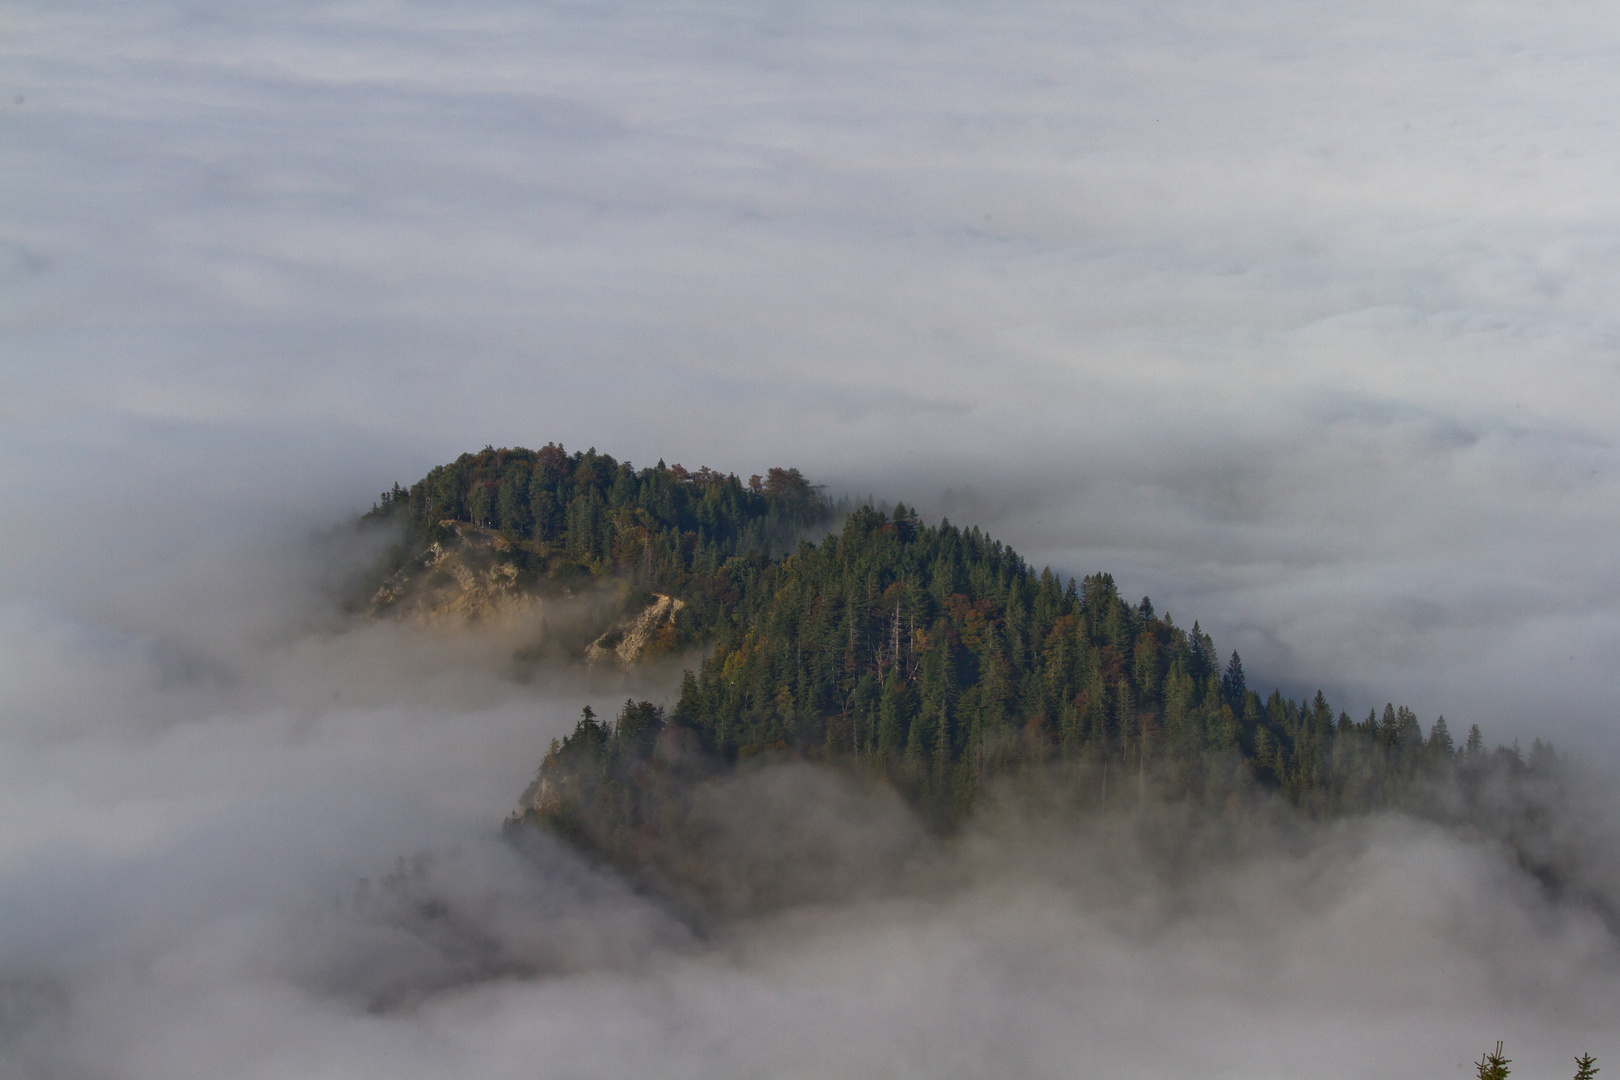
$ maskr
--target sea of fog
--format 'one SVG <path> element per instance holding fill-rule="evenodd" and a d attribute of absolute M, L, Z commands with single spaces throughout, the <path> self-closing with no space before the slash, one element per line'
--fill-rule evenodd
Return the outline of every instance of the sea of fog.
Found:
<path fill-rule="evenodd" d="M 628 679 L 512 664 L 512 651 L 538 631 L 533 621 L 451 633 L 347 616 L 335 599 L 377 553 L 377 541 L 291 517 L 275 527 L 235 498 L 175 498 L 189 513 L 140 514 L 140 485 L 123 501 L 118 544 L 63 537 L 54 560 L 34 549 L 35 589 L 12 588 L 0 620 L 0 1071 L 19 1078 L 524 1077 L 1410 1077 L 1469 1075 L 1478 1053 L 1504 1038 L 1518 1076 L 1565 1076 L 1575 1053 L 1615 1054 L 1620 965 L 1608 850 L 1589 853 L 1586 900 L 1561 898 L 1490 841 L 1393 815 L 1287 827 L 1258 818 L 1243 826 L 1151 806 L 1088 819 L 1007 808 L 985 812 L 950 842 L 931 837 L 890 792 L 795 765 L 749 773 L 724 794 L 740 832 L 732 853 L 776 899 L 757 914 L 695 921 L 542 836 L 503 841 L 500 828 L 547 747 L 589 703 L 604 713 L 629 694 L 667 702 L 676 680 L 668 671 Z M 1581 798 L 1582 836 L 1615 836 L 1589 818 L 1620 822 L 1605 785 Z"/>
<path fill-rule="evenodd" d="M 1566 1077 L 1583 1050 L 1620 1070 L 1611 775 L 1620 687 L 1620 476 L 1613 403 L 1620 398 L 1620 25 L 1610 5 L 1412 2 L 761 3 L 14 0 L 0 42 L 0 1072 L 28 1080 L 334 1077 L 1457 1077 L 1501 1038 L 1518 1077 Z M 748 473 L 797 466 L 835 496 L 873 494 L 983 528 L 1066 575 L 1101 571 L 1242 655 L 1253 686 L 1328 697 L 1358 716 L 1390 699 L 1496 742 L 1550 738 L 1601 778 L 1572 795 L 1583 900 L 1549 887 L 1490 841 L 1397 817 L 1236 830 L 1149 806 L 1105 820 L 990 813 L 948 845 L 929 838 L 891 797 L 804 769 L 761 772 L 728 792 L 755 852 L 811 846 L 838 884 L 764 913 L 699 925 L 543 839 L 503 844 L 499 823 L 584 703 L 608 714 L 627 693 L 668 700 L 671 673 L 623 682 L 509 664 L 521 627 L 450 636 L 348 618 L 333 600 L 375 553 L 341 528 L 381 490 L 471 449 L 547 443 Z"/>
<path fill-rule="evenodd" d="M 1308 697 L 1319 687 L 1358 716 L 1393 699 L 1424 716 L 1613 755 L 1620 684 L 1620 475 L 1613 402 L 1620 399 L 1620 187 L 1620 19 L 1601 1 L 1479 5 L 1395 0 L 1178 2 L 828 3 L 273 0 L 243 6 L 192 0 L 17 0 L 0 62 L 0 417 L 9 450 L 0 470 L 47 471 L 66 454 L 106 454 L 86 498 L 98 498 L 124 460 L 161 452 L 150 424 L 217 455 L 256 441 L 275 477 L 259 493 L 292 508 L 331 488 L 290 478 L 307 446 L 343 453 L 344 507 L 482 445 L 544 445 L 749 473 L 793 465 L 840 496 L 872 493 L 983 528 L 1069 575 L 1102 570 L 1242 655 L 1254 680 Z M 10 499 L 0 538 L 24 545 L 35 507 Z"/>

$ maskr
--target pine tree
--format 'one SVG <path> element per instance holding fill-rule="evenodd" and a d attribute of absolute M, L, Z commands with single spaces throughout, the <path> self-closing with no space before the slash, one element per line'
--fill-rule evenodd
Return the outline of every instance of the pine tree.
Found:
<path fill-rule="evenodd" d="M 1428 740 L 1428 748 L 1433 756 L 1442 760 L 1449 760 L 1454 754 L 1454 744 L 1445 719 L 1442 714 L 1431 728 Z"/>
<path fill-rule="evenodd" d="M 1238 653 L 1234 650 L 1222 678 L 1222 689 L 1226 700 L 1235 706 L 1241 701 L 1246 688 L 1246 679 L 1242 663 Z"/>
<path fill-rule="evenodd" d="M 1503 1056 L 1503 1043 L 1498 1041 L 1494 1052 L 1483 1054 L 1481 1060 L 1476 1063 L 1477 1071 L 1477 1080 L 1506 1080 L 1511 1071 L 1506 1067 L 1512 1062 Z"/>
<path fill-rule="evenodd" d="M 1591 1054 L 1583 1054 L 1575 1059 L 1578 1069 L 1573 1080 L 1594 1080 L 1595 1074 L 1600 1071 L 1595 1065 L 1595 1058 Z"/>
<path fill-rule="evenodd" d="M 1392 748 L 1398 746 L 1400 742 L 1401 726 L 1399 718 L 1392 703 L 1386 703 L 1385 709 L 1377 725 L 1377 739 L 1380 745 Z"/>

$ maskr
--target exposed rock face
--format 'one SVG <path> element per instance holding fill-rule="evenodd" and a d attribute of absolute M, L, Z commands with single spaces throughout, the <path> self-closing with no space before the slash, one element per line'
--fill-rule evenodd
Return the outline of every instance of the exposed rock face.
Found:
<path fill-rule="evenodd" d="M 675 615 L 684 605 L 684 601 L 664 594 L 655 594 L 655 601 L 639 613 L 622 620 L 586 648 L 585 655 L 590 662 L 595 663 L 611 660 L 627 667 L 639 660 L 660 631 L 673 625 Z"/>
<path fill-rule="evenodd" d="M 385 581 L 372 597 L 367 608 L 373 616 L 385 613 L 421 625 L 449 620 L 474 621 L 512 614 L 536 604 L 539 600 L 520 583 L 520 570 L 508 541 L 495 532 L 466 523 L 449 521 L 442 523 L 454 533 L 451 539 L 436 543 Z"/>
<path fill-rule="evenodd" d="M 673 647 L 675 615 L 686 603 L 669 595 L 654 594 L 651 604 L 624 615 L 631 585 L 618 578 L 594 579 L 578 565 L 563 559 L 560 573 L 528 545 L 516 545 L 496 531 L 464 522 L 446 521 L 441 524 L 448 535 L 406 563 L 378 587 L 368 603 L 368 614 L 451 631 L 472 626 L 520 630 L 531 638 L 519 651 L 531 660 L 541 652 L 583 658 L 594 665 L 609 663 L 628 669 L 648 655 Z"/>

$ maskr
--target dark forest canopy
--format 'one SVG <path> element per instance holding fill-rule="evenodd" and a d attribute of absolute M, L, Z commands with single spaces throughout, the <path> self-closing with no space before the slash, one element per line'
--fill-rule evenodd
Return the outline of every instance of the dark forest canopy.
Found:
<path fill-rule="evenodd" d="M 1358 721 L 1332 708 L 1321 693 L 1305 703 L 1249 690 L 1238 654 L 1221 663 L 1212 640 L 1196 623 L 1187 631 L 1157 613 L 1149 599 L 1128 603 L 1105 572 L 1065 583 L 1046 569 L 1036 574 L 1013 550 L 972 528 L 925 524 L 903 506 L 890 515 L 862 507 L 821 544 L 803 544 L 739 598 L 735 617 L 723 623 L 711 656 L 685 682 L 670 719 L 696 733 L 706 749 L 726 760 L 771 751 L 857 760 L 880 771 L 917 799 L 964 809 L 989 777 L 1060 761 L 1096 765 L 1101 783 L 1168 784 L 1180 792 L 1199 792 L 1211 781 L 1211 765 L 1241 758 L 1254 780 L 1314 809 L 1331 810 L 1393 803 L 1405 781 L 1483 749 L 1476 729 L 1459 748 L 1441 717 L 1425 733 L 1412 711 L 1391 705 Z"/>
<path fill-rule="evenodd" d="M 570 454 L 554 442 L 539 449 L 489 447 L 434 469 L 407 489 L 394 484 L 365 517 L 370 521 L 402 522 L 405 537 L 383 570 L 390 571 L 431 544 L 447 537 L 450 523 L 463 522 L 496 531 L 506 540 L 499 557 L 514 563 L 530 586 L 575 584 L 582 580 L 615 578 L 634 583 L 640 596 L 655 590 L 684 599 L 673 639 L 659 643 L 659 652 L 707 642 L 751 580 L 802 536 L 823 534 L 844 507 L 834 505 L 796 469 L 773 468 L 746 481 L 705 467 L 693 471 L 663 462 L 641 470 L 594 449 Z"/>
<path fill-rule="evenodd" d="M 890 514 L 862 506 L 848 516 L 841 531 L 773 563 L 740 590 L 699 671 L 688 672 L 668 718 L 647 703 L 628 703 L 617 725 L 588 718 L 549 755 L 541 776 L 599 771 L 601 782 L 650 783 L 640 765 L 659 761 L 657 729 L 683 760 L 693 748 L 720 767 L 763 754 L 844 763 L 886 779 L 938 822 L 958 818 L 988 785 L 1006 777 L 1068 775 L 1097 801 L 1155 795 L 1220 802 L 1237 793 L 1271 790 L 1314 816 L 1395 806 L 1443 816 L 1456 813 L 1450 781 L 1490 774 L 1526 775 L 1554 764 L 1551 747 L 1537 741 L 1526 762 L 1515 748 L 1487 752 L 1476 725 L 1458 742 L 1442 716 L 1425 730 L 1412 710 L 1391 704 L 1358 720 L 1333 709 L 1321 692 L 1306 702 L 1250 690 L 1237 653 L 1221 664 L 1209 634 L 1177 626 L 1146 599 L 1127 603 L 1107 573 L 1064 583 L 1048 570 L 1035 572 L 1012 550 L 975 529 L 927 525 L 903 505 Z M 634 746 L 615 739 L 634 716 Z"/>
<path fill-rule="evenodd" d="M 555 442 L 537 450 L 489 447 L 434 469 L 406 490 L 397 484 L 382 496 L 367 518 L 402 516 L 413 539 L 431 538 L 444 522 L 460 521 L 501 531 L 513 540 L 532 542 L 548 553 L 572 556 L 601 570 L 628 567 L 670 577 L 671 584 L 681 584 L 691 573 L 716 573 L 729 557 L 768 558 L 774 545 L 831 520 L 835 508 L 795 469 L 772 468 L 744 485 L 735 475 L 659 464 L 638 470 L 594 449 L 570 454 Z"/>
<path fill-rule="evenodd" d="M 932 820 L 945 825 L 960 818 L 990 785 L 1040 775 L 1102 804 L 1148 794 L 1214 804 L 1269 790 L 1312 816 L 1396 807 L 1451 820 L 1475 813 L 1469 793 L 1555 769 L 1552 747 L 1536 742 L 1526 761 L 1516 748 L 1487 751 L 1477 727 L 1456 738 L 1442 716 L 1426 728 L 1410 709 L 1389 704 L 1358 719 L 1334 708 L 1320 692 L 1302 701 L 1250 689 L 1238 654 L 1223 659 L 1198 622 L 1181 628 L 1146 599 L 1128 602 L 1106 572 L 1064 581 L 974 528 L 925 524 L 911 509 L 834 506 L 795 469 L 774 469 L 745 483 L 733 475 L 660 464 L 639 470 L 593 450 L 571 455 L 551 444 L 538 451 L 485 448 L 384 495 L 373 516 L 404 516 L 408 544 L 425 544 L 453 520 L 501 531 L 542 575 L 570 572 L 622 579 L 684 599 L 677 643 L 707 650 L 698 670 L 687 672 L 672 710 L 630 702 L 615 723 L 588 717 L 546 757 L 523 814 L 628 859 L 627 839 L 669 811 L 683 785 L 751 758 L 796 758 L 850 767 L 893 785 Z"/>

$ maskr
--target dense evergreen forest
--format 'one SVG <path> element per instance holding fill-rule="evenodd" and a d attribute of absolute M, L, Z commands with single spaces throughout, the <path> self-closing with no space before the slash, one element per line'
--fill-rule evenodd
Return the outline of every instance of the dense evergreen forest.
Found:
<path fill-rule="evenodd" d="M 546 823 L 618 862 L 634 861 L 639 837 L 670 826 L 692 784 L 750 759 L 818 760 L 888 782 L 939 827 L 952 828 L 989 787 L 1038 779 L 1096 806 L 1153 796 L 1215 805 L 1270 792 L 1312 817 L 1396 807 L 1439 819 L 1478 822 L 1504 803 L 1489 796 L 1507 783 L 1529 788 L 1559 766 L 1550 745 L 1487 750 L 1476 725 L 1457 740 L 1442 716 L 1426 728 L 1411 710 L 1390 703 L 1357 719 L 1333 707 L 1320 691 L 1306 701 L 1250 689 L 1238 654 L 1223 659 L 1197 621 L 1184 629 L 1145 598 L 1130 603 L 1106 572 L 1064 581 L 974 528 L 926 524 L 911 509 L 834 506 L 796 470 L 778 468 L 751 479 L 663 464 L 639 470 L 593 450 L 570 454 L 552 444 L 538 451 L 485 448 L 384 495 L 371 516 L 404 521 L 405 549 L 431 543 L 453 521 L 499 531 L 538 584 L 574 575 L 613 578 L 684 599 L 675 634 L 660 652 L 701 645 L 705 659 L 686 675 L 671 710 L 629 701 L 615 721 L 587 715 L 547 756 L 518 820 Z M 1496 819 L 1490 831 L 1511 835 L 1518 823 Z"/>
<path fill-rule="evenodd" d="M 989 784 L 1022 778 L 1059 779 L 1079 798 L 1100 805 L 1152 796 L 1220 803 L 1240 795 L 1271 791 L 1313 816 L 1397 807 L 1441 818 L 1467 817 L 1481 809 L 1466 799 L 1492 779 L 1527 777 L 1557 767 L 1552 748 L 1536 741 L 1526 761 L 1516 747 L 1487 752 L 1477 725 L 1458 744 L 1442 716 L 1425 730 L 1412 710 L 1391 704 L 1358 720 L 1332 707 L 1320 692 L 1306 702 L 1250 690 L 1237 653 L 1221 663 L 1208 633 L 1179 627 L 1146 598 L 1129 604 L 1104 572 L 1065 583 L 1046 569 L 1036 574 L 1015 552 L 976 529 L 926 525 L 902 505 L 889 514 L 864 506 L 849 514 L 840 531 L 772 563 L 741 589 L 698 672 L 688 672 L 669 716 L 648 702 L 628 702 L 615 722 L 584 716 L 572 735 L 553 746 L 529 799 L 529 818 L 563 825 L 595 846 L 616 849 L 668 800 L 672 773 L 711 771 L 758 755 L 837 762 L 886 779 L 937 823 L 958 819 Z"/>
<path fill-rule="evenodd" d="M 1413 796 L 1416 778 L 1483 760 L 1484 746 L 1476 726 L 1458 746 L 1442 716 L 1425 732 L 1411 710 L 1391 704 L 1358 720 L 1334 710 L 1319 691 L 1309 702 L 1251 691 L 1236 652 L 1223 663 L 1198 623 L 1182 630 L 1145 598 L 1130 604 L 1105 572 L 1065 583 L 1046 569 L 1036 574 L 1013 550 L 973 529 L 925 525 L 903 505 L 889 515 L 865 506 L 849 515 L 841 532 L 816 544 L 804 543 L 740 596 L 733 618 L 721 624 L 713 652 L 683 686 L 670 720 L 696 733 L 705 749 L 725 760 L 769 752 L 853 760 L 880 772 L 918 801 L 963 810 L 990 777 L 1070 761 L 1090 766 L 1100 789 L 1154 786 L 1183 795 L 1225 794 L 1231 760 L 1242 760 L 1247 776 L 1313 812 L 1329 812 L 1397 804 Z M 1548 754 L 1538 741 L 1532 761 Z"/>
<path fill-rule="evenodd" d="M 672 630 L 653 650 L 665 652 L 708 641 L 753 580 L 800 537 L 826 531 L 840 511 L 795 469 L 772 468 L 744 483 L 735 475 L 665 464 L 639 469 L 593 449 L 570 454 L 555 443 L 537 450 L 489 447 L 434 469 L 407 489 L 395 484 L 365 516 L 366 521 L 401 524 L 403 538 L 380 569 L 385 575 L 447 534 L 450 523 L 463 522 L 494 530 L 506 540 L 499 557 L 514 562 L 535 591 L 613 577 L 634 584 L 637 596 L 656 591 L 672 594 L 686 601 Z"/>

